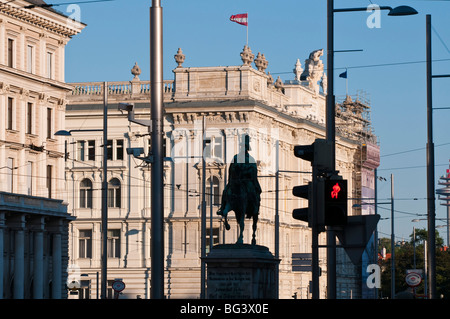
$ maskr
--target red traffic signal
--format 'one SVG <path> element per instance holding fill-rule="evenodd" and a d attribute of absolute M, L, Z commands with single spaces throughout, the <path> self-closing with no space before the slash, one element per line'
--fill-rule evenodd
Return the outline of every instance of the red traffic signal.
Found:
<path fill-rule="evenodd" d="M 345 225 L 347 222 L 347 205 L 348 195 L 347 184 L 347 180 L 329 179 L 325 181 L 324 196 L 324 221 L 325 225 L 330 226 L 334 226 Z"/>

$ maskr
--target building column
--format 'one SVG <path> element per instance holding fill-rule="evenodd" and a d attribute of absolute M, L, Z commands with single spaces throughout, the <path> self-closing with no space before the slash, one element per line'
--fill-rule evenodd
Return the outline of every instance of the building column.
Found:
<path fill-rule="evenodd" d="M 24 277 L 24 270 L 25 272 L 24 263 L 24 255 L 25 233 L 25 215 L 21 215 L 19 219 L 18 227 L 15 228 L 15 234 L 14 257 L 14 286 L 13 299 L 24 299 L 24 284 L 25 286 Z"/>
<path fill-rule="evenodd" d="M 61 233 L 62 229 L 62 221 L 57 221 L 57 231 L 53 233 L 53 242 L 52 253 L 53 257 L 52 262 L 53 269 L 52 274 L 52 299 L 62 299 L 62 293 L 61 289 L 62 283 L 62 237 Z"/>
<path fill-rule="evenodd" d="M 4 289 L 4 237 L 5 219 L 5 215 L 2 211 L 0 214 L 0 299 L 3 299 Z"/>
<path fill-rule="evenodd" d="M 34 276 L 33 285 L 33 299 L 43 299 L 44 285 L 44 267 L 43 269 L 44 261 L 43 253 L 44 239 L 44 218 L 40 217 L 37 222 L 34 234 L 34 267 L 33 272 Z"/>

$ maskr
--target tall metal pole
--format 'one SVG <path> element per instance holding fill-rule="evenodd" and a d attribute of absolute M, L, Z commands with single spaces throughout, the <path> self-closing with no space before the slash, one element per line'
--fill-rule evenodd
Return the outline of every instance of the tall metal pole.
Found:
<path fill-rule="evenodd" d="M 395 175 L 391 174 L 391 299 L 395 299 L 395 241 L 394 222 L 394 176 Z"/>
<path fill-rule="evenodd" d="M 429 299 L 433 299 L 436 298 L 436 277 L 435 273 L 436 269 L 435 260 L 435 188 L 434 165 L 434 155 L 432 105 L 432 69 L 431 36 L 431 15 L 426 15 L 426 57 L 427 65 L 426 69 L 427 75 L 427 203 L 428 225 L 428 259 L 429 265 L 428 269 L 429 275 Z"/>
<path fill-rule="evenodd" d="M 318 180 L 317 175 L 318 171 L 316 165 L 313 165 L 312 168 L 313 173 L 312 176 L 312 194 L 313 192 L 312 201 L 312 209 L 311 207 L 313 213 L 311 217 L 312 221 L 312 284 L 312 299 L 319 299 L 320 295 L 319 282 L 320 271 L 319 266 L 319 231 L 317 214 L 318 210 L 317 199 L 317 186 Z"/>
<path fill-rule="evenodd" d="M 375 215 L 379 214 L 378 213 L 378 188 L 377 184 L 378 180 L 378 175 L 377 168 L 375 168 L 374 171 L 374 205 Z M 375 235 L 374 242 L 374 262 L 378 262 L 378 227 L 377 225 L 374 235 Z M 375 287 L 374 292 L 374 299 L 378 299 L 378 288 Z"/>
<path fill-rule="evenodd" d="M 275 186 L 276 191 L 275 198 L 275 257 L 278 261 L 279 257 L 279 156 L 278 158 L 279 152 L 279 141 L 277 141 L 276 160 Z M 275 280 L 276 298 L 280 297 L 279 296 L 279 263 L 276 264 Z"/>
<path fill-rule="evenodd" d="M 206 299 L 206 265 L 205 261 L 206 255 L 206 193 L 206 164 L 204 151 L 205 147 L 205 132 L 206 130 L 205 115 L 203 115 L 202 122 L 202 203 L 201 208 L 202 206 L 201 213 L 201 295 L 201 299 Z"/>
<path fill-rule="evenodd" d="M 108 160 L 107 151 L 108 140 L 107 127 L 107 116 L 108 94 L 108 83 L 104 81 L 103 90 L 104 105 L 103 112 L 103 161 L 102 196 L 102 210 L 101 217 L 102 223 L 101 228 L 102 242 L 101 265 L 101 299 L 107 299 L 107 258 L 108 260 L 107 251 L 107 236 L 108 208 L 108 200 L 107 196 L 108 192 L 107 171 L 107 164 Z"/>
<path fill-rule="evenodd" d="M 327 74 L 328 72 L 327 79 L 328 83 L 326 101 L 326 140 L 332 143 L 333 147 L 332 146 L 333 172 L 335 169 L 335 107 L 334 84 L 334 0 L 327 0 Z"/>
<path fill-rule="evenodd" d="M 326 140 L 332 143 L 332 152 L 331 156 L 332 160 L 332 171 L 336 171 L 335 162 L 335 107 L 334 84 L 334 0 L 328 0 L 327 3 L 327 74 L 328 86 L 326 100 Z M 327 229 L 327 299 L 336 299 L 336 240 L 335 233 L 332 229 Z"/>
<path fill-rule="evenodd" d="M 163 168 L 163 136 L 164 132 L 163 121 L 163 32 L 162 9 L 160 0 L 153 0 L 150 10 L 150 68 L 151 90 L 151 150 L 153 157 L 153 161 L 151 167 L 151 250 L 152 254 L 151 259 L 151 299 L 164 299 L 164 228 L 164 205 Z"/>

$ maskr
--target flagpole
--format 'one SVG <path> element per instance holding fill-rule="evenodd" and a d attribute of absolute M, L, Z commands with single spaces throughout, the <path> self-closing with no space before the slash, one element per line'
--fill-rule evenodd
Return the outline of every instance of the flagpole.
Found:
<path fill-rule="evenodd" d="M 248 23 L 249 25 L 248 20 L 248 12 L 246 13 L 247 15 L 247 22 L 246 29 L 247 33 L 246 42 L 247 48 L 248 46 Z"/>

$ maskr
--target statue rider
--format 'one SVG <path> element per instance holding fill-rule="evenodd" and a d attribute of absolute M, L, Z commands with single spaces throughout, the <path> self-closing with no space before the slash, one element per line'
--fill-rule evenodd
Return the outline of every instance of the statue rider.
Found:
<path fill-rule="evenodd" d="M 227 213 L 232 210 L 236 212 L 236 217 L 238 220 L 238 215 L 239 207 L 242 207 L 242 202 L 246 201 L 247 204 L 245 213 L 247 218 L 253 218 L 254 222 L 253 227 L 254 233 L 256 230 L 256 224 L 259 212 L 261 188 L 257 178 L 257 167 L 255 159 L 249 154 L 250 146 L 250 137 L 245 134 L 243 146 L 241 143 L 240 152 L 234 156 L 229 168 L 229 172 L 228 183 L 225 187 L 222 196 L 221 206 L 217 212 L 217 214 L 223 216 L 226 229 L 229 231 L 230 227 L 227 221 Z M 243 230 L 243 215 L 238 223 L 240 223 L 241 231 Z"/>

